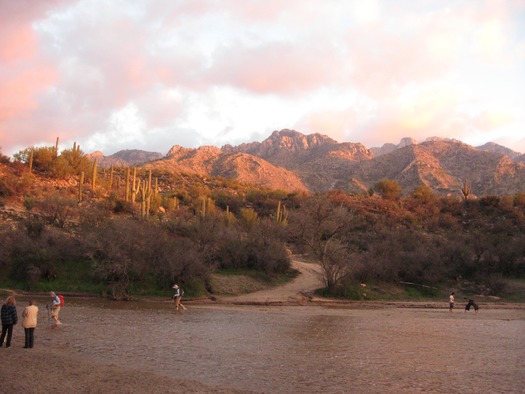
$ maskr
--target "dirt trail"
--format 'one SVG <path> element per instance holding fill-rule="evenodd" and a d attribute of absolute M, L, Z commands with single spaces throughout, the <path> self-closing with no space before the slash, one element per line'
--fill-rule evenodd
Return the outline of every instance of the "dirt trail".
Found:
<path fill-rule="evenodd" d="M 292 259 L 291 267 L 299 271 L 299 275 L 287 284 L 270 289 L 262 290 L 247 294 L 235 296 L 221 297 L 219 302 L 240 304 L 267 303 L 285 303 L 289 304 L 304 303 L 310 301 L 315 290 L 324 286 L 322 277 L 321 268 L 318 264 L 302 262 L 296 259 Z"/>

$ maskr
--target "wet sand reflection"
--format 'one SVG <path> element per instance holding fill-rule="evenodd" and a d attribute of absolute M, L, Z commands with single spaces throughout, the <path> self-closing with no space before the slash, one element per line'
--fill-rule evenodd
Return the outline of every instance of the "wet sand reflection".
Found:
<path fill-rule="evenodd" d="M 485 309 L 478 314 L 458 312 L 450 314 L 447 309 L 352 309 L 311 306 L 303 307 L 276 307 L 193 305 L 186 312 L 175 312 L 170 303 L 121 303 L 83 300 L 70 302 L 60 315 L 65 325 L 56 329 L 40 329 L 38 340 L 102 363 L 131 366 L 169 376 L 196 380 L 209 385 L 259 392 L 349 392 L 353 393 L 388 392 L 438 392 L 443 393 L 522 392 L 525 375 L 525 309 Z"/>

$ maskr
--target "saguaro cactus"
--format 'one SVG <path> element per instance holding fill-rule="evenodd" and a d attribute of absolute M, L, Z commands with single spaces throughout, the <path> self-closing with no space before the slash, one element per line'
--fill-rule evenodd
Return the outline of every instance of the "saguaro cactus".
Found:
<path fill-rule="evenodd" d="M 109 190 L 112 190 L 113 188 L 114 170 L 114 169 L 113 165 L 111 165 L 110 170 L 109 188 Z"/>
<path fill-rule="evenodd" d="M 141 196 L 141 217 L 143 220 L 146 216 L 146 187 L 145 182 L 147 181 L 142 181 Z"/>
<path fill-rule="evenodd" d="M 287 221 L 287 214 L 285 205 L 282 205 L 280 200 L 278 203 L 276 215 L 276 220 L 278 223 L 285 224 Z"/>
<path fill-rule="evenodd" d="M 79 182 L 79 202 L 81 202 L 83 198 L 83 190 L 84 176 L 84 172 L 82 171 L 80 175 Z"/>
<path fill-rule="evenodd" d="M 206 197 L 202 197 L 201 210 L 201 217 L 204 218 L 206 217 L 206 207 L 207 199 Z"/>
<path fill-rule="evenodd" d="M 140 188 L 140 179 L 137 185 L 137 180 L 136 173 L 137 171 L 135 166 L 133 169 L 132 189 L 131 192 L 131 202 L 134 204 L 136 201 L 136 197 L 138 192 Z"/>
<path fill-rule="evenodd" d="M 97 173 L 97 158 L 95 157 L 93 162 L 92 171 L 92 187 L 94 191 L 96 187 Z"/>
<path fill-rule="evenodd" d="M 232 223 L 233 215 L 234 214 L 230 212 L 229 205 L 227 205 L 226 208 L 226 214 L 227 224 L 229 227 Z"/>
<path fill-rule="evenodd" d="M 126 171 L 126 175 L 125 192 L 125 200 L 127 203 L 130 199 L 130 169 L 131 168 L 127 167 Z"/>
<path fill-rule="evenodd" d="M 32 173 L 33 162 L 34 158 L 34 148 L 31 148 L 29 160 L 29 173 Z"/>
<path fill-rule="evenodd" d="M 57 135 L 56 141 L 54 153 L 55 158 L 59 157 L 58 156 L 58 148 L 59 142 L 59 138 Z"/>
<path fill-rule="evenodd" d="M 468 198 L 471 193 L 471 188 L 467 180 L 465 180 L 463 184 L 463 186 L 461 190 L 462 193 L 464 198 L 464 201 L 467 202 Z"/>

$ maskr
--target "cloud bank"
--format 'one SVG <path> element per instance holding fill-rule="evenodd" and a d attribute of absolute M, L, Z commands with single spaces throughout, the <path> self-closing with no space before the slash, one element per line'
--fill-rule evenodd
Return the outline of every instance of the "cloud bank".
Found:
<path fill-rule="evenodd" d="M 64 148 L 77 141 L 85 152 L 100 150 L 109 155 L 119 150 L 136 148 L 166 153 L 173 144 L 188 146 L 235 144 L 266 138 L 274 129 L 291 128 L 306 133 L 320 132 L 340 141 L 362 142 L 369 148 L 409 136 L 421 141 L 430 136 L 453 137 L 475 146 L 493 141 L 525 153 L 525 2 L 520 0 L 482 1 L 360 1 L 272 0 L 247 2 L 203 0 L 169 2 L 158 0 L 53 0 L 14 1 L 0 0 L 0 121 L 0 146 L 7 155 L 30 145 L 52 145 L 58 135 Z"/>

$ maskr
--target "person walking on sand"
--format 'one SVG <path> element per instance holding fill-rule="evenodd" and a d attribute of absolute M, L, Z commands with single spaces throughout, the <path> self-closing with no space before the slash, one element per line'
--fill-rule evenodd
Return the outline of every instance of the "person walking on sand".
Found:
<path fill-rule="evenodd" d="M 10 348 L 11 344 L 13 329 L 14 325 L 16 325 L 18 320 L 16 308 L 16 301 L 14 296 L 8 296 L 5 302 L 2 306 L 0 312 L 1 315 L 2 331 L 0 339 L 0 347 L 3 346 L 4 339 L 6 339 L 6 348 Z M 7 340 L 6 338 L 7 333 Z"/>
<path fill-rule="evenodd" d="M 29 300 L 28 305 L 24 310 L 22 316 L 23 317 L 22 324 L 25 334 L 25 344 L 24 348 L 33 348 L 34 342 L 34 331 L 37 325 L 38 309 L 33 300 Z"/>
<path fill-rule="evenodd" d="M 176 310 L 179 310 L 179 306 L 180 307 L 184 310 L 186 310 L 186 307 L 181 303 L 181 299 L 184 293 L 182 289 L 177 285 L 179 284 L 174 284 L 172 288 L 175 290 L 173 297 L 174 302 L 175 300 Z"/>
<path fill-rule="evenodd" d="M 62 324 L 59 320 L 58 316 L 61 308 L 61 301 L 59 297 L 57 296 L 55 292 L 51 291 L 49 294 L 51 298 L 51 302 L 47 305 L 46 304 L 46 308 L 51 309 L 51 314 L 53 318 L 55 321 L 56 325 L 58 325 Z"/>
<path fill-rule="evenodd" d="M 449 297 L 449 311 L 452 312 L 454 307 L 455 302 L 454 297 L 455 293 L 453 292 L 452 292 Z"/>

